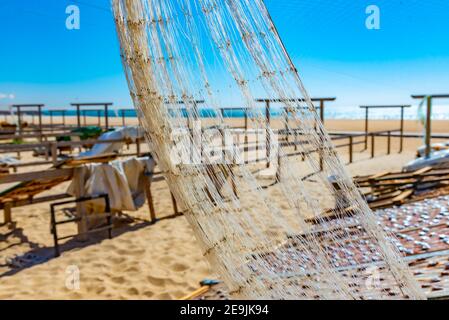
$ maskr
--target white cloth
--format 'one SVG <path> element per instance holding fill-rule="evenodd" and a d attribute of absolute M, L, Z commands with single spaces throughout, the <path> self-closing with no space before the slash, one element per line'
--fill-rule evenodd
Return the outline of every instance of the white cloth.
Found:
<path fill-rule="evenodd" d="M 147 157 L 145 158 L 132 158 L 124 161 L 120 160 L 114 161 L 109 164 L 94 164 L 85 166 L 83 170 L 82 177 L 75 176 L 67 192 L 71 195 L 76 196 L 75 190 L 77 190 L 81 181 L 84 181 L 83 190 L 85 196 L 95 196 L 105 194 L 109 195 L 110 206 L 112 211 L 135 211 L 144 205 L 146 197 L 145 194 L 145 180 L 154 172 L 155 163 L 152 158 Z M 105 205 L 104 200 L 98 200 L 89 202 L 86 206 L 89 213 L 101 213 L 105 211 Z"/>
<path fill-rule="evenodd" d="M 129 139 L 134 141 L 143 137 L 143 131 L 136 126 L 128 126 L 126 127 L 118 128 L 113 131 L 107 132 L 101 135 L 98 140 L 102 141 L 113 140 Z M 114 143 L 109 143 L 95 144 L 92 149 L 84 153 L 80 153 L 79 157 L 89 157 L 98 156 L 104 154 L 113 153 L 117 153 L 123 148 L 124 142 L 116 142 Z"/>

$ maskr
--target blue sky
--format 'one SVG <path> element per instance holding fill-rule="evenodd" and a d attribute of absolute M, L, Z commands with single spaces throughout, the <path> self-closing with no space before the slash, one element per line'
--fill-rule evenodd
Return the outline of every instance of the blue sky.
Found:
<path fill-rule="evenodd" d="M 309 93 L 313 96 L 337 96 L 338 102 L 334 105 L 349 105 L 410 102 L 409 96 L 413 93 L 430 93 L 449 92 L 449 0 L 369 0 L 265 0 L 289 52 L 299 69 Z M 17 103 L 38 102 L 57 107 L 63 107 L 74 101 L 112 101 L 118 106 L 131 106 L 120 60 L 118 44 L 108 0 L 0 0 L 0 105 L 10 104 L 12 100 L 5 96 L 13 94 Z M 66 14 L 64 9 L 70 4 L 78 5 L 81 12 L 81 29 L 69 31 L 65 27 Z M 365 27 L 366 7 L 373 4 L 380 8 L 381 30 L 369 30 Z"/>

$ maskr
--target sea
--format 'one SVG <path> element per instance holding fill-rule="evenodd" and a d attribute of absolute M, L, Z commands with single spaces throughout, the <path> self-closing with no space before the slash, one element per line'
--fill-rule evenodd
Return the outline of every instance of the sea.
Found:
<path fill-rule="evenodd" d="M 330 103 L 325 109 L 325 119 L 333 120 L 359 120 L 365 118 L 365 110 L 358 107 L 332 106 Z M 377 120 L 393 120 L 400 119 L 400 109 L 393 109 L 370 109 L 369 113 L 370 119 Z M 449 120 L 449 105 L 434 105 L 432 109 L 432 120 Z M 109 117 L 119 117 L 134 118 L 138 116 L 135 111 L 129 108 L 125 109 L 117 108 L 111 108 L 108 113 Z M 244 118 L 244 111 L 240 108 L 236 107 L 234 108 L 226 109 L 223 114 L 225 118 Z M 419 119 L 418 106 L 413 106 L 404 110 L 404 119 L 409 120 L 415 120 Z M 200 116 L 204 118 L 213 117 L 217 116 L 215 109 L 204 107 L 199 109 Z M 100 111 L 100 116 L 104 116 L 104 111 L 91 110 L 85 109 L 81 115 L 91 117 L 97 117 Z M 282 110 L 278 108 L 273 107 L 270 113 L 273 118 L 278 117 L 282 115 Z M 76 110 L 65 110 L 65 116 L 76 116 Z M 62 114 L 55 110 L 52 115 L 57 116 Z M 44 110 L 43 115 L 50 115 L 49 110 Z M 265 112 L 262 108 L 261 111 Z"/>

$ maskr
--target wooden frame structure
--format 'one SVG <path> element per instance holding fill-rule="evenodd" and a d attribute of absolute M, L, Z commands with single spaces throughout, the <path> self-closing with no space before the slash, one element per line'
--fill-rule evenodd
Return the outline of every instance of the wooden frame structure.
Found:
<path fill-rule="evenodd" d="M 324 123 L 325 119 L 325 114 L 324 116 L 325 108 L 325 103 L 327 102 L 331 102 L 336 101 L 336 97 L 320 97 L 318 98 L 311 98 L 312 103 L 313 102 L 319 102 L 319 104 L 317 107 L 314 103 L 315 110 L 319 110 L 319 116 L 322 122 Z M 266 110 L 270 110 L 271 106 L 271 103 L 293 102 L 305 102 L 306 100 L 302 98 L 297 98 L 293 99 L 256 99 L 256 102 L 261 103 L 265 103 L 265 106 Z"/>
<path fill-rule="evenodd" d="M 122 126 L 125 127 L 126 125 L 127 112 L 135 112 L 137 116 L 137 113 L 135 109 L 131 109 L 127 108 L 129 109 L 119 109 L 118 111 L 118 115 L 121 117 L 122 121 Z"/>
<path fill-rule="evenodd" d="M 0 209 L 4 209 L 4 224 L 12 223 L 12 209 L 16 207 L 20 207 L 64 199 L 73 197 L 65 193 L 48 196 L 34 197 L 44 191 L 48 190 L 61 183 L 69 181 L 77 174 L 79 179 L 83 175 L 79 170 L 81 165 L 85 163 L 106 163 L 112 160 L 111 155 L 106 155 L 86 160 L 73 160 L 68 168 L 60 168 L 56 167 L 43 171 L 38 171 L 22 173 L 18 173 L 0 176 L 0 184 L 21 183 L 20 188 L 14 188 L 6 191 L 0 200 Z M 150 222 L 153 224 L 159 220 L 154 207 L 154 203 L 151 191 L 151 185 L 152 181 L 160 181 L 164 179 L 160 172 L 158 173 L 146 173 L 145 191 L 149 209 L 150 217 Z M 182 215 L 179 211 L 176 201 L 172 193 L 171 198 L 174 210 L 174 215 L 163 218 L 165 219 Z M 76 199 L 85 197 L 83 190 L 76 190 Z M 115 154 L 114 158 L 119 157 Z M 83 183 L 78 184 L 83 186 Z M 80 231 L 82 233 L 84 229 Z"/>
<path fill-rule="evenodd" d="M 271 145 L 269 130 L 268 129 L 270 125 L 271 121 L 271 103 L 296 102 L 305 102 L 306 100 L 302 98 L 295 98 L 291 99 L 256 99 L 255 101 L 258 103 L 265 103 L 265 115 L 267 127 L 266 140 L 267 138 L 266 145 L 266 149 L 268 162 L 267 163 L 267 168 L 270 167 L 271 163 L 269 160 L 270 159 Z M 325 119 L 324 113 L 325 111 L 325 102 L 335 101 L 337 97 L 322 97 L 320 98 L 312 98 L 311 101 L 314 102 L 319 102 L 319 106 L 314 106 L 316 110 L 319 110 L 319 116 L 323 124 Z M 324 166 L 321 151 L 322 150 L 318 150 L 320 157 L 320 167 L 322 171 Z M 286 121 L 288 124 L 288 116 L 289 112 L 287 112 L 286 117 Z M 288 138 L 288 128 L 286 128 L 287 140 Z"/>
<path fill-rule="evenodd" d="M 87 197 L 83 197 L 68 201 L 53 203 L 50 205 L 51 219 L 51 232 L 53 236 L 54 243 L 55 257 L 60 257 L 60 252 L 59 241 L 62 240 L 78 237 L 84 237 L 90 234 L 104 231 L 108 231 L 108 238 L 112 240 L 112 232 L 113 228 L 109 197 L 106 193 L 102 195 Z M 63 220 L 57 221 L 56 216 L 56 207 L 62 206 L 76 202 L 77 208 L 82 207 L 84 202 L 90 201 L 103 198 L 105 202 L 105 213 L 101 214 L 95 214 L 95 218 L 104 217 L 107 224 L 105 227 L 99 227 L 91 229 L 86 228 L 87 224 L 86 222 L 87 216 L 84 214 Z M 58 237 L 57 226 L 64 224 L 71 223 L 76 222 L 79 227 L 77 234 L 60 237 Z M 79 229 L 81 225 L 83 228 Z"/>
<path fill-rule="evenodd" d="M 374 109 L 400 109 L 400 125 L 399 129 L 385 131 L 391 133 L 396 132 L 400 132 L 400 148 L 399 153 L 403 153 L 404 131 L 404 112 L 405 108 L 410 108 L 412 105 L 365 105 L 360 107 L 361 109 L 365 109 L 365 150 L 369 149 L 368 148 L 368 138 L 370 135 L 369 128 L 369 110 Z M 371 134 L 372 139 L 374 139 L 372 135 Z M 372 146 L 374 143 L 372 141 Z M 388 145 L 390 146 L 390 142 Z"/>
<path fill-rule="evenodd" d="M 50 141 L 38 143 L 32 143 L 16 145 L 10 144 L 0 144 L 0 154 L 5 153 L 33 151 L 37 149 L 45 149 L 45 160 L 35 161 L 28 163 L 23 163 L 10 166 L 16 171 L 18 167 L 26 167 L 49 164 L 57 165 L 59 163 L 58 158 L 58 149 L 69 147 L 71 148 L 82 147 L 85 145 L 119 143 L 130 144 L 130 141 L 123 139 L 116 139 L 104 140 L 88 139 L 90 140 L 70 141 Z M 145 141 L 144 137 L 131 142 L 136 144 L 136 153 L 130 153 L 118 154 L 117 157 L 141 156 L 145 154 L 141 149 L 141 144 Z M 74 136 L 78 136 L 80 134 L 74 134 Z"/>
<path fill-rule="evenodd" d="M 62 123 L 60 124 L 59 125 L 65 126 L 66 124 L 66 116 L 67 110 L 65 109 L 48 109 L 50 110 L 45 110 L 49 113 L 50 121 L 50 128 L 52 132 L 53 130 L 55 125 L 57 125 L 59 124 L 54 124 L 53 119 L 55 115 L 59 113 L 61 115 L 62 119 Z"/>
<path fill-rule="evenodd" d="M 38 118 L 38 130 L 39 134 L 42 134 L 43 129 L 42 116 L 42 108 L 46 105 L 42 104 L 15 104 L 11 106 L 15 109 L 15 113 L 17 117 L 18 121 L 18 128 L 19 134 L 22 134 L 23 130 L 23 123 L 22 118 L 23 114 L 26 114 L 26 110 L 23 109 L 30 109 L 30 108 L 37 112 Z"/>
<path fill-rule="evenodd" d="M 432 111 L 432 105 L 433 99 L 449 99 L 449 94 L 435 94 L 433 95 L 412 95 L 413 100 L 414 99 L 418 99 L 422 100 L 425 99 L 427 100 L 426 113 L 426 125 L 425 142 L 426 146 L 425 157 L 429 159 L 431 152 L 431 143 L 432 135 L 431 137 Z"/>
<path fill-rule="evenodd" d="M 7 110 L 0 110 L 0 116 L 3 116 L 4 117 L 4 121 L 7 121 L 8 116 L 11 116 L 11 112 Z"/>
<path fill-rule="evenodd" d="M 77 124 L 78 128 L 82 127 L 81 122 L 82 110 L 83 108 L 98 107 L 103 106 L 105 122 L 105 129 L 108 130 L 109 128 L 109 108 L 114 104 L 112 103 L 71 103 L 71 107 L 72 106 L 76 108 Z"/>

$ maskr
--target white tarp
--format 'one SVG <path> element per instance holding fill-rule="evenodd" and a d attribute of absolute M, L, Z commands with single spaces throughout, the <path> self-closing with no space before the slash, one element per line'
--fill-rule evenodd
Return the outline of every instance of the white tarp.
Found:
<path fill-rule="evenodd" d="M 442 143 L 436 143 L 431 145 L 431 152 L 442 151 L 440 150 L 445 150 L 449 149 L 449 141 Z M 426 146 L 420 146 L 422 147 L 418 148 L 418 155 L 421 157 L 425 156 L 426 148 Z"/>
<path fill-rule="evenodd" d="M 145 194 L 145 179 L 148 179 L 153 172 L 155 165 L 155 161 L 149 157 L 144 158 L 132 158 L 124 161 L 120 160 L 113 161 L 109 164 L 93 164 L 84 166 L 82 172 L 82 176 L 75 176 L 67 192 L 72 195 L 75 195 L 80 183 L 84 182 L 83 190 L 85 196 L 95 196 L 104 194 L 108 194 L 112 212 L 123 211 L 135 211 L 144 205 L 146 197 Z M 91 201 L 87 207 L 88 213 L 92 213 L 96 212 L 101 213 L 105 211 L 105 204 L 103 200 Z"/>
<path fill-rule="evenodd" d="M 443 151 L 433 152 L 429 158 L 421 157 L 408 163 L 403 170 L 406 172 L 412 172 L 426 167 L 430 167 L 438 169 L 449 168 L 449 150 L 441 150 Z"/>

